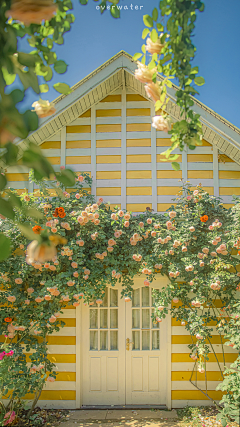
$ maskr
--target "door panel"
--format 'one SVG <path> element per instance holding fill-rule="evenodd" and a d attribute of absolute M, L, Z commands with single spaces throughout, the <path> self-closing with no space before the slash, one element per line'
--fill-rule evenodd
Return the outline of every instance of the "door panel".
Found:
<path fill-rule="evenodd" d="M 153 310 L 152 289 L 147 287 L 140 287 L 133 291 L 132 303 L 126 303 L 126 337 L 131 343 L 126 351 L 126 404 L 166 404 L 166 330 L 158 323 L 154 324 L 151 317 Z"/>
<path fill-rule="evenodd" d="M 83 405 L 125 405 L 125 306 L 125 302 L 121 299 L 120 291 L 116 286 L 114 289 L 107 288 L 104 300 L 102 305 L 84 306 L 82 312 L 82 334 L 83 338 L 82 347 L 82 355 L 83 365 L 82 369 L 83 387 Z"/>

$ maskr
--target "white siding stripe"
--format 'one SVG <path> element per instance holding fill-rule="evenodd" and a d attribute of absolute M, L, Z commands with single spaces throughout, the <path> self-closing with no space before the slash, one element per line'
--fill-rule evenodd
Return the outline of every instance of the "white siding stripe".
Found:
<path fill-rule="evenodd" d="M 61 130 L 61 148 L 60 152 L 61 160 L 61 166 L 66 166 L 66 126 L 64 126 Z M 41 150 L 44 151 L 60 151 L 58 150 Z M 60 154 L 55 154 L 57 155 L 53 155 L 53 156 L 57 156 Z"/>
<path fill-rule="evenodd" d="M 218 150 L 216 146 L 213 146 L 213 172 L 214 190 L 214 196 L 218 197 L 219 195 L 219 178 L 218 161 Z"/>

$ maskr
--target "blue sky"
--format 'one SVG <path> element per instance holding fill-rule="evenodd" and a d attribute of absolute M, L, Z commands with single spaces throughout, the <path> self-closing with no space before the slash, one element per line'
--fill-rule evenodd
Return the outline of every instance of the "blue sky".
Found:
<path fill-rule="evenodd" d="M 196 58 L 193 64 L 199 66 L 200 75 L 205 78 L 206 84 L 199 88 L 200 94 L 199 99 L 206 105 L 232 123 L 240 128 L 239 102 L 240 90 L 240 51 L 239 47 L 240 33 L 239 17 L 240 13 L 240 0 L 205 0 L 205 11 L 198 14 L 194 39 L 194 43 L 197 48 Z M 124 50 L 132 55 L 140 50 L 143 43 L 141 36 L 144 25 L 142 20 L 143 14 L 150 14 L 154 7 L 158 7 L 160 0 L 120 0 L 120 5 L 127 5 L 129 10 L 122 10 L 120 19 L 114 19 L 107 10 L 102 16 L 95 7 L 100 3 L 90 0 L 87 6 L 80 5 L 78 0 L 73 0 L 74 12 L 76 19 L 70 32 L 66 33 L 64 44 L 56 48 L 59 59 L 63 59 L 69 64 L 67 72 L 63 75 L 56 75 L 50 83 L 54 83 L 60 81 L 65 82 L 72 86 L 120 51 Z M 38 98 L 33 92 L 29 91 L 23 106 L 30 107 L 32 102 Z M 52 88 L 45 98 L 53 101 L 59 94 Z M 134 9 L 135 5 L 139 5 L 139 10 Z M 134 10 L 131 10 L 131 3 Z M 27 48 L 24 42 L 23 47 Z"/>

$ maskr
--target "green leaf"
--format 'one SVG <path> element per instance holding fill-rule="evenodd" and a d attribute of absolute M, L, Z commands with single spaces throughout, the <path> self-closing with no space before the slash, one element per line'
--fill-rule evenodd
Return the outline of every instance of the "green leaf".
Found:
<path fill-rule="evenodd" d="M 143 44 L 141 48 L 142 51 L 145 55 L 146 53 L 146 46 Z"/>
<path fill-rule="evenodd" d="M 0 214 L 2 214 L 4 216 L 13 220 L 15 218 L 15 214 L 13 210 L 13 208 L 10 202 L 5 200 L 2 198 L 0 198 Z"/>
<path fill-rule="evenodd" d="M 162 24 L 158 23 L 157 22 L 157 27 L 158 31 L 163 31 L 164 30 L 164 26 Z"/>
<path fill-rule="evenodd" d="M 47 38 L 47 45 L 49 49 L 52 49 L 53 45 L 53 40 L 51 38 Z"/>
<path fill-rule="evenodd" d="M 111 5 L 110 10 L 112 16 L 114 16 L 112 17 L 116 19 L 120 17 L 120 9 L 118 9 L 116 5 Z"/>
<path fill-rule="evenodd" d="M 158 17 L 158 12 L 157 8 L 154 8 L 152 15 L 153 20 L 156 21 L 157 21 Z"/>
<path fill-rule="evenodd" d="M 21 91 L 20 89 L 17 89 L 13 90 L 10 94 L 11 99 L 12 99 L 14 104 L 18 104 L 17 103 L 22 101 L 24 98 L 24 91 Z"/>
<path fill-rule="evenodd" d="M 133 61 L 137 61 L 142 55 L 142 53 L 135 53 L 133 57 Z"/>
<path fill-rule="evenodd" d="M 26 213 L 26 215 L 32 218 L 37 219 L 42 219 L 44 215 L 38 210 L 33 208 L 29 208 Z"/>
<path fill-rule="evenodd" d="M 156 43 L 158 39 L 158 34 L 156 30 L 154 28 L 151 32 L 151 38 L 152 42 Z"/>
<path fill-rule="evenodd" d="M 16 75 L 17 74 L 12 74 L 8 73 L 8 70 L 4 67 L 2 67 L 2 71 L 4 79 L 6 83 L 6 85 L 10 85 L 15 81 Z"/>
<path fill-rule="evenodd" d="M 75 175 L 73 171 L 69 169 L 66 169 L 62 171 L 61 174 L 57 176 L 57 179 L 65 186 L 70 186 L 70 187 L 75 185 Z"/>
<path fill-rule="evenodd" d="M 155 61 L 152 60 L 148 65 L 149 70 L 151 70 L 156 67 L 156 65 Z"/>
<path fill-rule="evenodd" d="M 142 33 L 142 39 L 145 39 L 149 33 L 151 31 L 147 28 L 145 28 Z"/>
<path fill-rule="evenodd" d="M 147 27 L 153 27 L 153 19 L 148 15 L 144 15 L 143 18 L 144 25 Z"/>
<path fill-rule="evenodd" d="M 26 123 L 27 128 L 29 131 L 30 132 L 37 130 L 38 126 L 38 117 L 35 111 L 33 111 L 27 110 L 23 115 L 25 123 Z"/>
<path fill-rule="evenodd" d="M 179 171 L 180 169 L 180 164 L 176 162 L 172 162 L 171 164 L 173 169 L 176 171 Z"/>
<path fill-rule="evenodd" d="M 21 224 L 23 223 L 18 223 L 18 227 L 24 236 L 30 240 L 40 240 L 40 236 L 34 233 L 31 227 L 27 225 Z"/>
<path fill-rule="evenodd" d="M 11 250 L 11 240 L 3 234 L 1 232 L 0 237 L 0 261 L 7 259 L 10 254 Z"/>
<path fill-rule="evenodd" d="M 87 5 L 88 1 L 89 0 L 79 0 L 80 4 L 83 5 Z"/>
<path fill-rule="evenodd" d="M 0 191 L 2 191 L 5 187 L 7 183 L 7 180 L 5 175 L 0 173 Z"/>
<path fill-rule="evenodd" d="M 18 52 L 18 62 L 22 65 L 29 67 L 34 67 L 36 62 L 37 62 L 41 59 L 40 58 L 38 55 L 34 54 L 29 54 L 22 52 Z"/>
<path fill-rule="evenodd" d="M 3 156 L 3 159 L 7 165 L 12 165 L 16 164 L 17 160 L 18 152 L 19 151 L 18 147 L 14 144 L 10 142 L 6 144 L 5 143 L 4 149 L 5 147 L 6 151 Z"/>
<path fill-rule="evenodd" d="M 62 74 L 66 72 L 67 68 L 67 64 L 62 60 L 59 60 L 54 63 L 54 68 L 55 70 L 58 74 Z"/>
<path fill-rule="evenodd" d="M 41 93 L 45 93 L 48 92 L 49 88 L 48 84 L 42 84 L 39 86 L 40 90 Z"/>
<path fill-rule="evenodd" d="M 195 84 L 198 84 L 196 85 L 201 86 L 205 84 L 205 81 L 203 77 L 199 76 L 194 79 Z"/>
<path fill-rule="evenodd" d="M 19 208 L 23 207 L 22 206 L 22 203 L 20 197 L 19 197 L 13 193 L 10 193 L 9 198 L 10 203 L 11 201 L 12 206 Z"/>
<path fill-rule="evenodd" d="M 57 83 L 53 85 L 54 89 L 58 92 L 62 94 L 67 95 L 71 93 L 72 91 L 72 89 L 65 83 Z"/>

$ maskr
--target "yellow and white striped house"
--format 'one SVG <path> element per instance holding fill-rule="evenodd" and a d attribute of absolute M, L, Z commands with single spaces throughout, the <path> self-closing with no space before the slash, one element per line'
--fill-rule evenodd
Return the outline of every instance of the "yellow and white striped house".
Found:
<path fill-rule="evenodd" d="M 135 64 L 126 52 L 120 52 L 73 87 L 72 93 L 67 96 L 61 96 L 55 100 L 56 114 L 41 121 L 39 129 L 31 134 L 29 139 L 39 145 L 57 172 L 63 166 L 68 166 L 77 172 L 88 172 L 93 178 L 92 193 L 115 206 L 137 213 L 144 212 L 148 206 L 156 212 L 163 212 L 169 207 L 181 184 L 181 178 L 194 186 L 200 183 L 212 195 L 222 197 L 224 206 L 231 207 L 233 194 L 240 195 L 240 130 L 195 99 L 193 110 L 201 115 L 204 136 L 203 145 L 191 151 L 184 150 L 178 160 L 181 165 L 181 171 L 173 171 L 170 162 L 161 162 L 161 154 L 170 144 L 170 136 L 153 128 L 150 119 L 154 114 L 154 106 L 146 96 L 144 86 L 134 78 Z M 77 408 L 102 405 L 160 405 L 177 408 L 187 405 L 206 405 L 211 403 L 202 393 L 189 382 L 194 362 L 189 357 L 190 337 L 180 322 L 168 319 L 161 323 L 160 329 L 150 325 L 150 316 L 152 308 L 151 289 L 142 288 L 143 279 L 135 279 L 133 303 L 125 303 L 120 297 L 120 288 L 108 288 L 103 306 L 91 308 L 84 306 L 66 308 L 61 316 L 67 325 L 49 338 L 49 358 L 56 363 L 58 374 L 56 382 L 47 384 L 40 398 L 40 406 L 55 408 Z M 10 186 L 22 192 L 25 188 L 30 192 L 34 191 L 34 185 L 28 181 L 28 168 L 20 167 L 9 167 L 7 174 Z M 207 366 L 208 393 L 214 400 L 220 400 L 221 392 L 214 390 L 222 377 L 212 353 Z M 179 108 L 175 103 L 175 86 L 169 90 L 170 100 L 167 107 L 168 114 L 175 120 L 180 119 Z M 223 368 L 220 341 L 216 331 L 211 342 Z M 192 381 L 206 391 L 204 374 L 195 373 Z M 236 359 L 236 352 L 230 347 L 226 347 L 226 361 L 228 365 Z M 160 288 L 168 279 L 159 275 L 153 286 Z M 25 141 L 18 141 L 18 145 L 24 150 Z"/>

